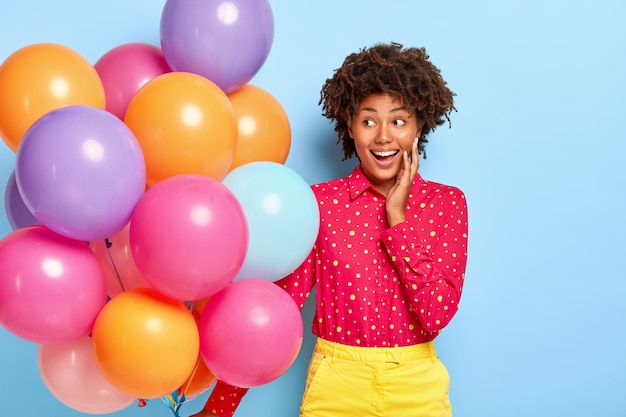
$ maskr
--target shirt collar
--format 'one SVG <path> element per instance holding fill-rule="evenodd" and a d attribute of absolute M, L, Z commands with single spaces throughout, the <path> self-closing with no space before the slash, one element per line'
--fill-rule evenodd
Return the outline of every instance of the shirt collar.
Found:
<path fill-rule="evenodd" d="M 361 168 L 358 164 L 353 170 L 347 177 L 348 182 L 349 186 L 349 191 L 351 200 L 353 200 L 360 196 L 363 192 L 370 188 L 372 192 L 380 194 L 372 185 L 366 177 Z M 418 171 L 416 174 L 412 188 L 414 188 L 424 181 Z"/>

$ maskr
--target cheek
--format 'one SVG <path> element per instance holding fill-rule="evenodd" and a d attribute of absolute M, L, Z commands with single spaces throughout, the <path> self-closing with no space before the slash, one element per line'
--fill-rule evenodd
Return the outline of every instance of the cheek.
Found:
<path fill-rule="evenodd" d="M 365 132 L 361 129 L 356 128 L 349 131 L 352 142 L 353 141 L 356 148 L 363 148 L 369 146 L 371 139 L 367 134 L 367 132 Z"/>
<path fill-rule="evenodd" d="M 367 146 L 365 146 L 361 143 L 360 142 L 355 140 L 354 142 L 355 146 L 355 150 L 358 157 L 361 161 L 368 153 L 369 155 L 369 150 Z"/>
<path fill-rule="evenodd" d="M 415 136 L 417 135 L 410 134 L 403 137 L 401 141 L 399 143 L 401 144 L 401 148 L 404 150 L 410 151 L 412 148 L 413 143 L 416 137 L 419 137 L 419 135 Z"/>
<path fill-rule="evenodd" d="M 357 153 L 360 153 L 365 152 L 365 147 L 360 144 L 356 141 L 354 141 L 355 149 Z"/>

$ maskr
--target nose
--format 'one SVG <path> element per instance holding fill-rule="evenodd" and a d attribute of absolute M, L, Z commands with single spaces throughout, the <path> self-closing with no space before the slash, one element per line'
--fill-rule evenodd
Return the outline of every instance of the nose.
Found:
<path fill-rule="evenodd" d="M 390 131 L 390 126 L 387 124 L 381 124 L 377 133 L 376 138 L 376 142 L 381 144 L 385 144 L 391 142 L 392 138 Z"/>

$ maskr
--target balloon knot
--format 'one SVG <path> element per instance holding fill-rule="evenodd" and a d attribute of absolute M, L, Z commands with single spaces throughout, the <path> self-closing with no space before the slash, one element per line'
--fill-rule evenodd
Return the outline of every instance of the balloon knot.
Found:
<path fill-rule="evenodd" d="M 108 238 L 105 238 L 105 244 L 107 248 L 111 248 L 112 244 Z"/>
<path fill-rule="evenodd" d="M 147 404 L 147 402 L 143 399 L 138 399 L 138 407 L 141 408 L 145 407 Z"/>

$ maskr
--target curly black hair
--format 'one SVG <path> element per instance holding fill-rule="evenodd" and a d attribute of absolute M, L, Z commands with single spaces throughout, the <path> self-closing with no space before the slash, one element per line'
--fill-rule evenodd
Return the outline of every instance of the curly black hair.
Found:
<path fill-rule="evenodd" d="M 375 93 L 387 93 L 395 97 L 402 97 L 405 106 L 409 109 L 414 110 L 418 120 L 422 122 L 422 129 L 418 144 L 418 152 L 425 155 L 425 145 L 428 141 L 426 136 L 446 121 L 450 124 L 449 114 L 456 110 L 453 98 L 456 94 L 449 89 L 438 68 L 429 61 L 429 56 L 424 48 L 404 48 L 401 44 L 393 42 L 388 44 L 377 44 L 368 48 L 364 48 L 347 56 L 341 67 L 335 70 L 332 77 L 326 80 L 321 90 L 319 104 L 322 104 L 322 115 L 335 122 L 335 130 L 338 134 L 338 142 L 343 142 L 344 161 L 356 155 L 355 145 L 348 132 L 348 123 L 357 112 L 359 102 L 368 95 Z"/>

